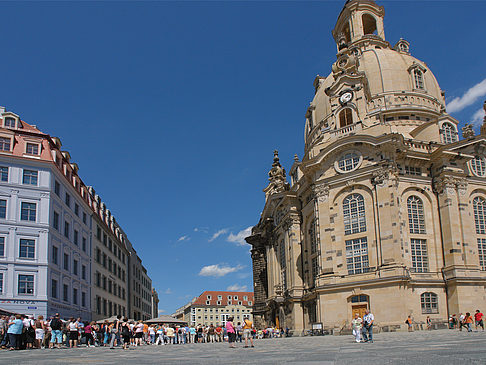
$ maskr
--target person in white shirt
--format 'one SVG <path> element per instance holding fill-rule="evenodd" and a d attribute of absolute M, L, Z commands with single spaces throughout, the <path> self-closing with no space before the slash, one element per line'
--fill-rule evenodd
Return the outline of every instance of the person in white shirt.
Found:
<path fill-rule="evenodd" d="M 353 320 L 352 321 L 352 326 L 353 334 L 357 343 L 361 342 L 361 338 L 362 328 L 363 319 L 360 318 L 358 313 L 355 313 L 355 316 Z"/>
<path fill-rule="evenodd" d="M 368 310 L 365 311 L 365 315 L 363 318 L 363 337 L 365 341 L 365 342 L 369 342 L 373 343 L 372 332 L 374 321 L 374 317 L 372 313 Z"/>

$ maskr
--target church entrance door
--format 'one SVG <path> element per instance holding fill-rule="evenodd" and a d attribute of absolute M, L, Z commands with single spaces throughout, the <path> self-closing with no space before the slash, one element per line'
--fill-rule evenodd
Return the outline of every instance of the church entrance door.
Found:
<path fill-rule="evenodd" d="M 368 307 L 367 304 L 360 304 L 358 305 L 353 305 L 352 308 L 352 318 L 354 318 L 356 313 L 358 314 L 360 318 L 363 318 Z"/>

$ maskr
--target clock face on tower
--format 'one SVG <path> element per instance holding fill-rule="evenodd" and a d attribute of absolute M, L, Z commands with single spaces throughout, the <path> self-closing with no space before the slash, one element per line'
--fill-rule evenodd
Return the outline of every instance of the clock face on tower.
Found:
<path fill-rule="evenodd" d="M 352 92 L 348 91 L 347 91 L 340 96 L 339 100 L 341 104 L 345 104 L 352 100 L 353 96 Z"/>

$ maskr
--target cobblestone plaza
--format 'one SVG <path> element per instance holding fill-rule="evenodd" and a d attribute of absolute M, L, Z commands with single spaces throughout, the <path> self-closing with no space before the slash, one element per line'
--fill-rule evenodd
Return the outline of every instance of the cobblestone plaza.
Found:
<path fill-rule="evenodd" d="M 154 364 L 158 363 L 171 364 L 236 364 L 247 363 L 280 364 L 284 363 L 303 364 L 428 364 L 484 364 L 486 361 L 485 332 L 474 332 L 470 333 L 448 330 L 431 331 L 383 333 L 374 335 L 374 343 L 355 343 L 352 336 L 338 336 L 304 337 L 256 340 L 254 348 L 244 348 L 238 342 L 238 348 L 230 349 L 226 343 L 155 346 L 145 346 L 128 350 L 101 348 L 86 348 L 54 350 L 13 351 L 4 351 L 0 357 L 1 364 L 110 364 Z"/>

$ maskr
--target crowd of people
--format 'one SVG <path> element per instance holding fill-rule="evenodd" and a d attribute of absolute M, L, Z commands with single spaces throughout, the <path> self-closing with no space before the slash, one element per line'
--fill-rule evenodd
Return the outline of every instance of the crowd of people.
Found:
<path fill-rule="evenodd" d="M 449 317 L 449 329 L 459 329 L 461 332 L 464 326 L 468 332 L 472 332 L 472 327 L 475 323 L 475 329 L 479 331 L 479 326 L 484 332 L 484 321 L 483 323 L 484 314 L 478 309 L 472 316 L 469 311 L 464 314 L 460 313 L 458 317 L 454 314 Z"/>
<path fill-rule="evenodd" d="M 362 319 L 357 312 L 351 322 L 351 324 L 354 338 L 356 342 L 373 342 L 373 333 L 374 315 L 367 309 Z M 460 313 L 458 317 L 453 313 L 449 318 L 449 329 L 459 329 L 461 332 L 464 327 L 469 332 L 473 332 L 473 323 L 477 332 L 480 327 L 483 332 L 484 330 L 484 314 L 478 309 L 473 316 L 470 312 Z M 414 322 L 412 317 L 410 314 L 405 321 L 409 332 L 413 332 L 413 326 Z M 432 321 L 429 315 L 426 318 L 426 326 L 427 330 L 432 330 Z"/>
<path fill-rule="evenodd" d="M 30 316 L 18 315 L 0 317 L 0 328 L 1 348 L 10 350 L 60 348 L 65 347 L 78 347 L 84 344 L 88 347 L 107 347 L 111 348 L 120 347 L 127 350 L 130 346 L 153 345 L 163 345 L 203 343 L 228 342 L 231 348 L 236 347 L 236 342 L 245 343 L 243 347 L 254 347 L 254 338 L 281 337 L 285 331 L 279 329 L 269 328 L 257 331 L 250 320 L 245 318 L 242 323 L 234 323 L 233 318 L 229 318 L 223 326 L 193 326 L 166 324 L 150 324 L 139 321 L 133 321 L 119 316 L 114 320 L 101 323 L 93 322 L 84 322 L 79 318 L 61 319 L 59 313 L 54 316 L 45 320 L 41 315 L 36 319 Z"/>

